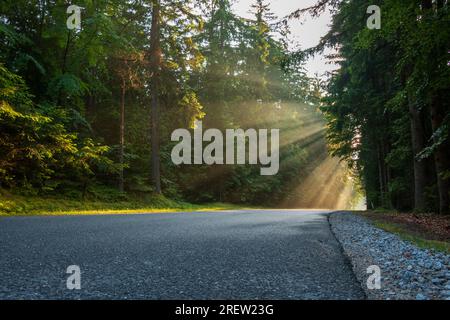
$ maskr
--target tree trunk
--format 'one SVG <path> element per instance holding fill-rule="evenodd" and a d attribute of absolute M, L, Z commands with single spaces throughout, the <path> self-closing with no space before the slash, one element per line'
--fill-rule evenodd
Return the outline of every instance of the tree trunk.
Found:
<path fill-rule="evenodd" d="M 411 97 L 411 93 L 408 92 L 408 104 L 410 120 L 411 138 L 413 157 L 414 185 L 414 211 L 424 211 L 426 206 L 425 195 L 425 189 L 427 185 L 428 178 L 427 177 L 427 164 L 425 160 L 417 159 L 417 155 L 426 147 L 426 143 L 424 122 L 422 120 L 423 114 L 417 107 Z M 411 74 L 414 68 L 411 64 L 407 69 L 402 77 L 403 83 L 406 87 L 407 79 Z M 424 11 L 432 7 L 431 0 L 421 0 L 421 9 Z"/>
<path fill-rule="evenodd" d="M 67 59 L 70 45 L 71 39 L 71 30 L 69 30 L 67 36 L 66 44 L 65 47 L 63 57 L 61 64 L 61 75 L 64 75 L 66 71 Z M 56 103 L 59 107 L 62 104 L 63 100 L 61 87 L 60 86 L 58 90 Z"/>
<path fill-rule="evenodd" d="M 378 173 L 379 187 L 379 194 L 380 192 L 379 199 L 382 207 L 385 208 L 385 189 L 384 182 L 383 163 L 383 156 L 381 152 L 380 144 L 378 142 L 377 151 Z"/>
<path fill-rule="evenodd" d="M 450 160 L 448 151 L 450 147 L 448 142 L 444 142 L 444 143 L 440 145 L 436 151 L 434 156 L 436 169 L 437 173 L 437 179 L 439 194 L 439 210 L 440 214 L 450 214 L 450 182 L 448 179 L 444 179 L 442 175 L 446 170 L 450 170 Z M 442 126 L 444 121 L 444 117 L 441 110 L 439 110 L 439 106 L 445 105 L 445 101 L 434 101 L 430 107 L 431 119 L 433 132 L 436 132 L 437 129 Z M 444 6 L 444 0 L 437 0 L 436 3 L 437 9 L 442 9 Z M 438 102 L 439 104 L 435 103 Z"/>
<path fill-rule="evenodd" d="M 444 143 L 437 147 L 434 153 L 434 161 L 436 170 L 437 184 L 439 196 L 439 213 L 444 214 L 450 214 L 450 199 L 449 195 L 450 189 L 450 181 L 443 178 L 444 172 L 450 168 L 450 159 L 449 159 L 446 151 L 448 147 L 448 143 Z M 430 113 L 432 129 L 434 133 L 442 126 L 444 117 L 441 112 L 440 107 L 439 109 L 440 103 L 439 99 L 433 99 L 430 104 Z M 429 10 L 433 8 L 433 4 L 431 0 L 422 0 L 422 10 Z M 441 9 L 444 3 L 443 1 L 436 1 L 436 9 Z M 436 139 L 433 143 L 437 143 Z"/>
<path fill-rule="evenodd" d="M 159 143 L 159 120 L 158 122 L 159 114 L 159 107 L 157 95 L 156 93 L 158 89 L 157 84 L 152 86 L 154 92 L 152 96 L 152 109 L 151 113 L 152 121 L 152 176 L 156 193 L 161 194 L 160 171 Z"/>
<path fill-rule="evenodd" d="M 450 181 L 443 177 L 444 172 L 450 168 L 450 160 L 446 152 L 449 145 L 445 142 L 438 146 L 434 153 L 434 158 L 436 170 L 437 182 L 438 189 L 439 195 L 439 213 L 444 214 L 450 214 L 450 199 L 449 195 L 450 189 Z M 438 101 L 433 101 L 430 106 L 431 121 L 432 127 L 433 132 L 435 132 L 442 126 L 443 122 L 443 117 L 439 109 Z M 435 139 L 434 143 L 438 142 Z"/>
<path fill-rule="evenodd" d="M 425 190 L 427 179 L 426 161 L 422 160 L 421 162 L 416 156 L 425 148 L 425 129 L 422 121 L 422 117 L 421 113 L 409 99 L 409 107 L 411 130 L 412 149 L 413 153 L 414 161 L 414 209 L 417 211 L 423 211 L 426 205 L 425 202 Z"/>
<path fill-rule="evenodd" d="M 121 92 L 121 100 L 120 123 L 120 142 L 119 159 L 120 163 L 119 184 L 119 190 L 120 192 L 124 192 L 124 151 L 125 137 L 124 139 L 125 133 L 125 89 L 126 91 L 125 84 L 125 79 L 122 79 Z"/>
<path fill-rule="evenodd" d="M 152 177 L 156 194 L 161 194 L 160 169 L 159 142 L 159 103 L 158 99 L 159 85 L 159 75 L 161 66 L 161 62 L 160 31 L 160 0 L 152 0 L 152 20 L 150 40 L 150 65 L 152 74 L 151 85 L 152 94 L 151 109 L 151 113 L 152 135 L 151 139 L 152 147 Z"/>

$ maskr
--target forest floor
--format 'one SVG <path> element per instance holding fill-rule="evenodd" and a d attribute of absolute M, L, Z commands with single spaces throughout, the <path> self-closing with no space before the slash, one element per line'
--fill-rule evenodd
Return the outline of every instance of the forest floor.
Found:
<path fill-rule="evenodd" d="M 140 213 L 151 213 L 204 211 L 229 210 L 238 209 L 242 209 L 242 206 L 225 203 L 217 203 L 195 204 L 174 200 L 161 196 L 150 196 L 145 199 L 134 199 L 128 198 L 118 199 L 84 200 L 70 199 L 56 196 L 52 197 L 44 197 L 16 195 L 2 191 L 0 193 L 0 216 L 21 216 L 54 215 L 115 214 Z"/>
<path fill-rule="evenodd" d="M 398 235 L 403 239 L 411 242 L 421 248 L 428 249 L 433 249 L 450 253 L 450 216 L 445 216 L 433 214 L 419 213 L 403 213 L 384 211 L 368 211 L 358 213 L 369 219 L 375 226 L 384 230 Z"/>

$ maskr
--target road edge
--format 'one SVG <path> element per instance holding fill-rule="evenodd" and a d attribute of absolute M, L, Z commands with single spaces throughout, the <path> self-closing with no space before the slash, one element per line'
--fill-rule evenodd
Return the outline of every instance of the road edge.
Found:
<path fill-rule="evenodd" d="M 364 285 L 365 283 L 358 275 L 357 267 L 352 259 L 348 254 L 343 245 L 335 233 L 330 220 L 331 216 L 335 214 L 338 214 L 348 212 L 346 211 L 335 211 L 331 212 L 326 215 L 327 219 L 327 222 L 331 233 L 338 244 L 340 251 L 342 254 L 344 258 L 345 263 L 347 264 L 352 272 L 355 282 L 358 283 L 364 296 L 363 300 L 367 300 L 369 299 L 369 295 Z"/>

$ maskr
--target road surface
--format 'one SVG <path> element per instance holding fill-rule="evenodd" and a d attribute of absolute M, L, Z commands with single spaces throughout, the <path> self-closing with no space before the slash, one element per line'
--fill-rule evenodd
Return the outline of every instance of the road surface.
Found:
<path fill-rule="evenodd" d="M 0 218 L 0 299 L 224 299 L 364 299 L 364 295 L 328 225 L 327 211 L 283 210 L 239 210 L 223 212 L 180 213 L 163 214 L 14 217 Z M 81 271 L 81 290 L 68 290 L 66 284 L 68 276 L 67 267 L 71 265 L 78 265 Z"/>

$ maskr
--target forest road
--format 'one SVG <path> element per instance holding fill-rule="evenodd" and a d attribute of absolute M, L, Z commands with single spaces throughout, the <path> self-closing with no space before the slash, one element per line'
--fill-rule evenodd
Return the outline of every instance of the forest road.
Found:
<path fill-rule="evenodd" d="M 223 299 L 365 299 L 364 295 L 328 224 L 328 211 L 298 210 L 230 210 L 232 211 L 153 214 L 12 217 L 0 218 L 0 299 Z M 72 265 L 79 266 L 81 274 L 79 283 L 75 273 L 67 273 L 67 268 Z M 80 284 L 80 289 L 68 290 L 67 282 L 74 285 Z"/>

